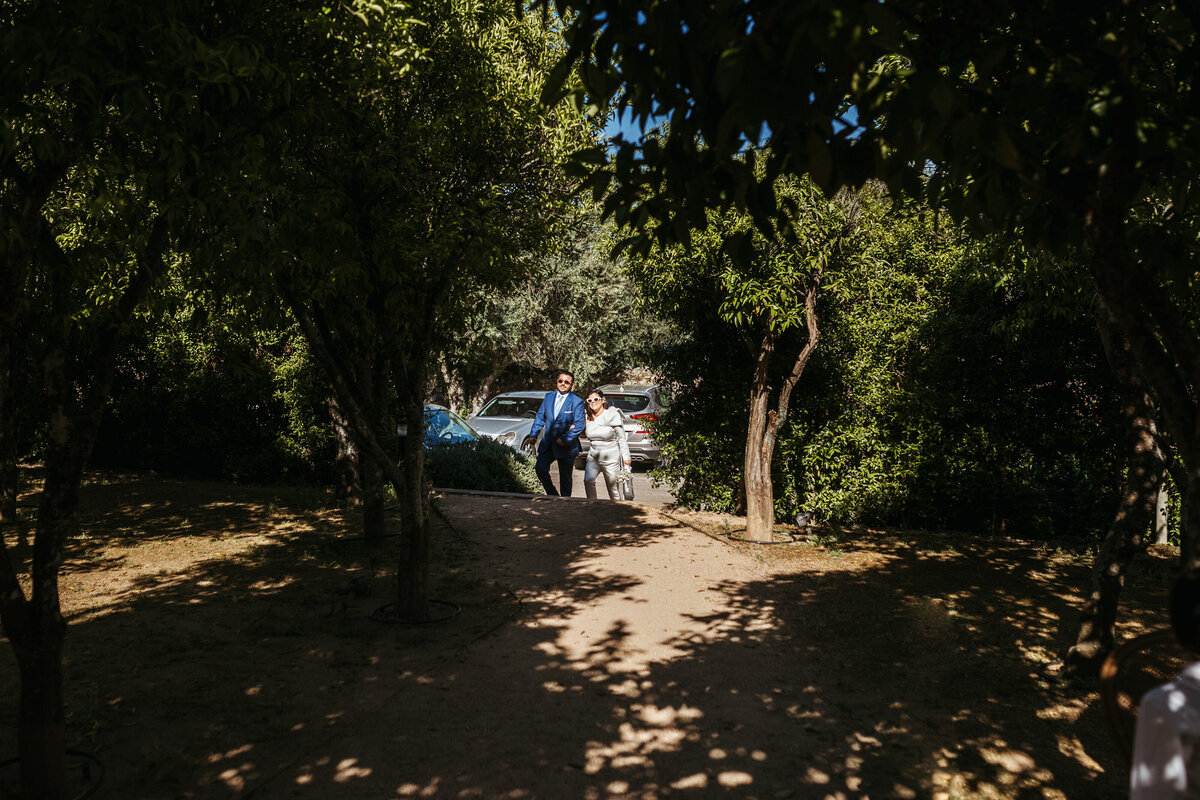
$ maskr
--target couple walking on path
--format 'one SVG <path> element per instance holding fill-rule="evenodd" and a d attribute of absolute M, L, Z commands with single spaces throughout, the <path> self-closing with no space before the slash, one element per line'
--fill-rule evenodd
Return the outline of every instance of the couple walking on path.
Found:
<path fill-rule="evenodd" d="M 610 407 L 603 393 L 597 389 L 587 394 L 586 402 L 573 393 L 574 375 L 563 370 L 557 376 L 556 390 L 546 394 L 527 438 L 534 439 L 545 429 L 538 450 L 535 470 L 548 495 L 571 496 L 574 463 L 581 450 L 579 435 L 586 432 L 589 446 L 584 479 L 586 497 L 596 499 L 596 479 L 603 473 L 610 499 L 621 500 L 621 472 L 632 468 L 621 413 L 615 408 Z M 550 475 L 551 463 L 557 461 L 559 470 L 559 489 L 555 488 Z"/>

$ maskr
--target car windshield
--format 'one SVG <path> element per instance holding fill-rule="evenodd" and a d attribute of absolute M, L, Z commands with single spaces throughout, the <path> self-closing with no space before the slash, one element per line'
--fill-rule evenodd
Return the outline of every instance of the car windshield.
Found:
<path fill-rule="evenodd" d="M 477 416 L 482 417 L 503 417 L 533 419 L 536 415 L 542 400 L 536 397 L 507 397 L 501 396 L 493 399 L 481 410 Z"/>
<path fill-rule="evenodd" d="M 425 412 L 425 442 L 429 445 L 440 442 L 455 442 L 472 440 L 477 438 L 477 434 L 454 413 L 443 409 L 435 409 L 427 408 Z"/>
<path fill-rule="evenodd" d="M 635 394 L 630 394 L 608 393 L 606 397 L 610 405 L 626 413 L 634 413 L 639 412 L 647 408 L 650 402 L 649 397 L 645 395 Z"/>

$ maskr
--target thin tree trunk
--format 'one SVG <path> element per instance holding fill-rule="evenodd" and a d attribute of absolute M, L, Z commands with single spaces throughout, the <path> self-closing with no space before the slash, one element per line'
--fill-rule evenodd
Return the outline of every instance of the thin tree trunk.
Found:
<path fill-rule="evenodd" d="M 482 409 L 483 405 L 490 396 L 496 379 L 495 373 L 493 373 L 484 378 L 472 394 L 471 401 L 471 414 L 477 413 Z"/>
<path fill-rule="evenodd" d="M 360 453 L 348 423 L 337 402 L 335 394 L 331 392 L 327 399 L 327 403 L 335 445 L 335 469 L 337 480 L 336 488 L 337 498 L 352 507 L 362 505 L 362 486 L 360 474 Z"/>
<path fill-rule="evenodd" d="M 395 383 L 400 387 L 408 434 L 403 441 L 404 483 L 400 505 L 403 533 L 397 576 L 398 609 L 403 618 L 421 621 L 429 619 L 430 530 L 429 525 L 429 488 L 424 476 L 424 388 L 427 378 L 427 355 L 432 337 L 432 313 L 421 331 L 426 334 L 411 344 L 411 349 L 406 352 L 401 351 L 399 341 L 390 342 L 394 354 L 402 365 L 403 373 L 395 377 Z"/>
<path fill-rule="evenodd" d="M 280 291 L 296 318 L 317 359 L 329 378 L 360 450 L 384 475 L 396 491 L 401 513 L 401 557 L 397 579 L 397 614 L 409 621 L 425 621 L 428 617 L 428 527 L 424 510 L 426 499 L 423 483 L 423 372 L 413 387 L 406 374 L 398 376 L 393 381 L 405 394 L 403 398 L 408 434 L 402 441 L 403 469 L 386 447 L 388 423 L 380 423 L 391 418 L 385 410 L 375 407 L 379 398 L 378 387 L 366 385 L 352 367 L 350 358 L 343 353 L 322 308 L 310 299 L 304 299 L 284 281 L 280 281 Z"/>
<path fill-rule="evenodd" d="M 24 794 L 32 799 L 61 800 L 66 796 L 65 773 L 66 734 L 63 701 L 62 647 L 65 625 L 58 611 L 56 581 L 51 569 L 50 581 L 46 580 L 47 568 L 53 566 L 53 549 L 50 545 L 49 517 L 40 519 L 35 554 L 33 597 L 27 600 L 8 550 L 0 545 L 0 617 L 17 661 L 20 685 L 17 727 L 21 780 Z"/>
<path fill-rule="evenodd" d="M 424 295 L 427 299 L 421 324 L 414 328 L 412 338 L 406 343 L 399 339 L 393 326 L 381 326 L 387 351 L 399 370 L 392 380 L 400 394 L 407 419 L 407 436 L 404 441 L 404 486 L 402 492 L 398 489 L 402 519 L 401 555 L 397 572 L 398 609 L 403 618 L 419 621 L 429 620 L 430 611 L 429 596 L 430 551 L 429 502 L 431 487 L 425 478 L 424 413 L 425 392 L 430 373 L 429 356 L 436 338 L 437 310 L 444 299 L 455 276 L 454 268 L 445 268 L 427 287 Z"/>
<path fill-rule="evenodd" d="M 1090 594 L 1081 612 L 1080 625 L 1076 640 L 1066 656 L 1065 665 L 1069 672 L 1092 676 L 1097 674 L 1104 657 L 1114 648 L 1114 630 L 1120 597 L 1129 563 L 1147 545 L 1146 534 L 1155 517 L 1155 500 L 1167 466 L 1167 458 L 1160 446 L 1153 400 L 1138 370 L 1130 349 L 1106 310 L 1102 308 L 1097 316 L 1104 348 L 1120 387 L 1122 415 L 1126 431 L 1126 477 L 1120 507 L 1104 539 L 1093 566 Z"/>
<path fill-rule="evenodd" d="M 1110 142 L 1101 158 L 1105 168 L 1100 174 L 1092 202 L 1084 209 L 1089 242 L 1093 252 L 1093 276 L 1100 294 L 1129 345 L 1147 385 L 1152 389 L 1164 430 L 1170 434 L 1174 453 L 1182 464 L 1185 477 L 1176 487 L 1182 494 L 1181 556 L 1185 566 L 1200 567 L 1200 503 L 1194 502 L 1200 481 L 1200 338 L 1194 323 L 1196 310 L 1180 288 L 1174 295 L 1147 263 L 1140 259 L 1125 233 L 1131 205 L 1140 197 L 1138 127 L 1137 111 L 1132 104 L 1118 104 L 1112 109 Z M 1113 83 L 1119 96 L 1132 96 L 1138 89 L 1130 58 L 1117 59 Z M 1122 35 L 1130 42 L 1136 41 L 1138 18 L 1131 14 Z M 1194 271 L 1194 262 L 1179 264 Z M 1170 257 L 1166 251 L 1159 258 Z"/>
<path fill-rule="evenodd" d="M 19 491 L 19 471 L 17 467 L 17 412 L 15 400 L 14 372 L 12 368 L 12 341 L 5 331 L 0 331 L 0 523 L 15 523 L 17 519 L 17 498 Z"/>
<path fill-rule="evenodd" d="M 22 783 L 31 798 L 55 800 L 64 796 L 63 765 L 66 739 L 63 693 L 62 656 L 66 625 L 60 610 L 57 575 L 64 559 L 66 544 L 78 533 L 78 490 L 110 389 L 114 351 L 97 353 L 91 365 L 101 372 L 92 382 L 82 404 L 75 406 L 77 382 L 67 377 L 67 353 L 61 345 L 51 348 L 44 361 L 47 401 L 50 409 L 45 476 L 34 543 L 30 596 L 28 602 L 20 591 L 8 591 L 0 605 L 0 615 L 17 656 L 22 681 L 18 725 Z M 4 566 L 6 573 L 13 568 L 5 553 Z"/>
<path fill-rule="evenodd" d="M 66 626 L 60 611 L 57 578 L 67 541 L 76 533 L 79 477 L 72 466 L 70 442 L 65 437 L 52 444 L 47 460 L 45 482 L 35 538 L 31 596 L 20 612 L 26 623 L 10 638 L 16 651 L 21 683 L 18 723 L 18 749 L 24 791 L 32 798 L 58 800 L 66 796 L 65 771 L 66 730 L 63 691 L 62 657 Z"/>
<path fill-rule="evenodd" d="M 775 349 L 776 337 L 768 318 L 768 327 L 759 345 L 751 394 L 744 462 L 744 481 L 746 504 L 746 530 L 745 537 L 748 541 L 769 542 L 773 540 L 774 518 L 773 485 L 771 472 L 774 443 L 774 432 L 771 420 L 769 374 L 770 362 Z"/>
<path fill-rule="evenodd" d="M 359 465 L 362 482 L 363 537 L 369 542 L 380 543 L 386 534 L 386 523 L 384 490 L 386 479 L 381 465 L 371 458 L 362 458 Z M 373 431 L 384 431 L 390 418 L 388 411 L 389 386 L 387 381 L 389 376 L 386 359 L 377 354 L 360 359 L 358 374 L 365 387 L 372 393 L 372 404 L 377 417 L 369 422 Z M 355 447 L 360 453 L 365 448 Z"/>
<path fill-rule="evenodd" d="M 162 257 L 167 241 L 166 218 L 154 219 L 145 249 L 138 256 L 138 269 L 105 323 L 95 328 L 95 348 L 84 354 L 67 346 L 73 332 L 64 321 L 71 319 L 71 278 L 78 273 L 70 257 L 61 248 L 46 225 L 40 231 L 38 252 L 50 281 L 51 319 L 59 323 L 48 327 L 42 369 L 47 412 L 45 474 L 34 544 L 28 601 L 2 539 L 0 565 L 0 619 L 17 656 L 22 683 L 18 719 L 18 750 L 21 761 L 21 782 L 28 796 L 36 800 L 61 800 L 65 792 L 63 767 L 66 737 L 63 691 L 62 656 L 66 625 L 60 610 L 58 575 L 67 543 L 78 530 L 78 489 L 110 394 L 118 341 L 128 321 L 165 267 Z"/>
<path fill-rule="evenodd" d="M 460 374 L 449 369 L 447 365 L 443 360 L 439 369 L 446 405 L 453 410 L 460 411 L 466 409 L 467 405 L 466 391 Z"/>
<path fill-rule="evenodd" d="M 1140 368 L 1140 373 L 1154 394 L 1155 404 L 1182 467 L 1185 483 L 1178 484 L 1184 509 L 1180 534 L 1181 554 L 1185 564 L 1200 566 L 1200 509 L 1193 509 L 1197 504 L 1188 502 L 1191 490 L 1200 485 L 1200 413 L 1195 392 L 1200 378 L 1200 359 L 1195 352 L 1200 346 L 1200 340 L 1176 320 L 1178 309 L 1171 307 L 1142 265 L 1120 256 L 1121 240 L 1101 242 L 1109 254 L 1098 259 L 1105 263 L 1097 272 L 1097 283 L 1105 303 L 1111 310 Z"/>
<path fill-rule="evenodd" d="M 16 464 L 17 454 L 16 362 L 16 338 L 25 278 L 26 266 L 16 253 L 9 253 L 0 266 L 4 270 L 0 280 L 0 523 L 16 522 L 16 504 L 19 476 Z"/>
<path fill-rule="evenodd" d="M 746 540 L 767 543 L 773 540 L 774 518 L 773 482 L 771 477 L 774 448 L 778 433 L 787 419 L 790 397 L 818 343 L 820 334 L 815 305 L 824 267 L 812 274 L 805 300 L 806 311 L 807 339 L 780 388 L 776 408 L 770 410 L 769 364 L 775 348 L 776 337 L 769 323 L 759 347 L 751 396 L 746 448 L 744 460 L 746 511 Z"/>
<path fill-rule="evenodd" d="M 1182 524 L 1180 533 L 1181 545 L 1181 554 L 1184 566 L 1194 567 L 1199 566 L 1197 552 L 1200 548 L 1200 501 L 1196 501 L 1200 496 L 1200 468 L 1190 468 L 1187 473 L 1187 489 L 1181 495 Z"/>
<path fill-rule="evenodd" d="M 772 542 L 774 524 L 773 485 L 771 473 L 774 439 L 770 431 L 769 408 L 769 387 L 767 383 L 767 369 L 774 346 L 774 334 L 768 330 L 761 347 L 755 374 L 755 383 L 751 394 L 747 438 L 744 459 L 746 503 L 746 529 L 745 538 L 750 541 L 763 542 Z"/>
<path fill-rule="evenodd" d="M 1155 505 L 1154 529 L 1152 539 L 1153 544 L 1165 545 L 1169 543 L 1168 515 L 1169 509 L 1169 491 L 1165 482 L 1159 484 Z"/>
<path fill-rule="evenodd" d="M 386 532 L 385 493 L 385 477 L 378 464 L 369 458 L 360 458 L 359 465 L 362 486 L 361 501 L 363 536 L 369 542 L 381 542 Z"/>
<path fill-rule="evenodd" d="M 45 473 L 33 546 L 28 597 L 5 541 L 0 536 L 0 622 L 16 657 L 21 682 L 17 727 L 22 792 L 31 800 L 63 800 L 66 795 L 65 747 L 66 739 L 62 660 L 66 625 L 61 612 L 57 581 L 67 542 L 78 532 L 78 490 L 111 389 L 117 344 L 126 324 L 165 267 L 162 257 L 167 241 L 166 217 L 153 219 L 144 250 L 135 254 L 138 268 L 108 313 L 92 331 L 94 348 L 86 353 L 68 346 L 78 332 L 70 300 L 75 264 L 59 245 L 44 216 L 44 204 L 75 161 L 74 155 L 90 148 L 89 127 L 95 115 L 80 109 L 76 116 L 75 135 L 68 138 L 54 163 L 33 164 L 17 223 L 18 236 L 11 237 L 0 273 L 0 446 L 0 514 L 14 517 L 18 472 L 16 466 L 17 393 L 15 385 L 16 331 L 21 328 L 27 278 L 37 264 L 47 284 L 52 324 L 40 331 L 45 337 L 42 365 L 47 415 Z M 99 97 L 93 110 L 106 106 Z"/>
<path fill-rule="evenodd" d="M 408 435 L 403 439 L 405 495 L 400 504 L 402 523 L 401 551 L 397 571 L 397 610 L 401 618 L 414 621 L 426 621 L 429 617 L 430 540 L 428 504 L 428 491 L 424 483 L 424 453 L 423 433 L 424 423 L 423 402 L 414 402 L 410 396 L 405 406 L 408 423 Z"/>

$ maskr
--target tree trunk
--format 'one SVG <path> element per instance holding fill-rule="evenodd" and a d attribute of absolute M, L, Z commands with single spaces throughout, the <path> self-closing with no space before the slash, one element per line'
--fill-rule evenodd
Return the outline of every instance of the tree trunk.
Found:
<path fill-rule="evenodd" d="M 1147 532 L 1154 519 L 1156 498 L 1164 476 L 1167 460 L 1160 446 L 1153 402 L 1129 348 L 1106 310 L 1102 308 L 1097 316 L 1105 351 L 1120 388 L 1122 414 L 1126 429 L 1126 476 L 1120 508 L 1105 537 L 1093 567 L 1090 593 L 1082 611 L 1077 639 L 1066 655 L 1065 665 L 1068 672 L 1092 676 L 1098 674 L 1101 663 L 1114 646 L 1114 630 L 1120 596 L 1128 565 L 1137 553 L 1145 549 Z"/>
<path fill-rule="evenodd" d="M 1162 482 L 1159 486 L 1156 497 L 1155 506 L 1154 528 L 1152 538 L 1154 544 L 1164 545 L 1169 543 L 1168 515 L 1169 509 L 1169 493 L 1166 483 Z"/>
<path fill-rule="evenodd" d="M 81 351 L 68 344 L 83 339 L 73 320 L 72 280 L 80 271 L 45 225 L 39 234 L 39 255 L 49 283 L 50 319 L 57 323 L 46 327 L 42 374 L 47 413 L 45 475 L 34 542 L 28 601 L 2 539 L 0 543 L 0 620 L 15 652 L 22 681 L 18 728 L 22 786 L 31 800 L 63 800 L 66 733 L 63 700 L 62 653 L 66 627 L 60 608 L 57 579 L 67 543 L 78 533 L 78 489 L 110 394 L 118 342 L 125 325 L 165 267 L 162 258 L 167 239 L 166 218 L 154 219 L 144 251 L 137 253 L 138 270 L 102 324 L 95 325 L 92 349 Z"/>
<path fill-rule="evenodd" d="M 397 612 L 401 618 L 417 622 L 429 620 L 429 601 L 430 537 L 428 514 L 428 492 L 424 478 L 424 406 L 419 397 L 409 396 L 405 405 L 408 435 L 403 439 L 404 475 L 403 495 L 400 499 L 402 526 L 401 549 L 397 572 Z"/>
<path fill-rule="evenodd" d="M 44 577 L 45 537 L 41 535 L 37 540 L 41 546 L 35 556 L 37 571 L 44 579 L 35 583 L 33 600 L 27 600 L 6 549 L 0 547 L 2 594 L 0 598 L 0 617 L 16 658 L 20 680 L 20 694 L 17 727 L 21 782 L 24 796 L 38 800 L 62 800 L 66 796 L 65 773 L 66 732 L 62 688 L 62 645 L 65 626 L 57 608 L 57 597 L 53 579 L 47 593 Z"/>
<path fill-rule="evenodd" d="M 465 387 L 460 374 L 449 369 L 445 361 L 440 364 L 440 373 L 445 403 L 452 410 L 461 411 L 467 408 L 467 399 Z"/>
<path fill-rule="evenodd" d="M 752 394 L 745 454 L 746 540 L 758 542 L 769 542 L 773 540 L 774 519 L 772 469 L 774 436 L 769 434 L 770 422 L 768 407 L 769 397 L 767 387 L 756 378 L 756 385 Z M 769 360 L 770 352 L 764 340 L 764 349 L 761 358 Z"/>
<path fill-rule="evenodd" d="M 61 800 L 66 797 L 65 768 L 66 733 L 63 691 L 62 656 L 66 626 L 59 610 L 57 575 L 66 542 L 73 532 L 75 499 L 69 476 L 60 475 L 63 466 L 47 464 L 46 484 L 35 542 L 32 597 L 20 611 L 27 624 L 15 626 L 19 632 L 10 635 L 17 657 L 21 682 L 18 718 L 18 753 L 21 763 L 21 780 L 25 795 L 36 800 Z"/>
<path fill-rule="evenodd" d="M 386 524 L 384 492 L 386 480 L 383 466 L 377 459 L 362 457 L 359 464 L 362 487 L 362 502 L 364 538 L 369 542 L 380 543 L 386 534 Z M 371 392 L 375 416 L 369 423 L 377 438 L 384 437 L 386 429 L 390 424 L 391 415 L 388 410 L 390 390 L 388 381 L 390 377 L 386 359 L 375 344 L 367 348 L 368 355 L 360 359 L 357 372 L 366 389 Z M 361 453 L 367 449 L 356 442 L 356 450 Z"/>
<path fill-rule="evenodd" d="M 21 684 L 18 724 L 18 755 L 20 759 L 22 788 L 25 796 L 33 800 L 63 800 L 67 797 L 65 756 L 66 744 L 66 729 L 63 709 L 62 640 L 60 634 L 55 641 L 42 641 L 28 660 L 21 660 L 19 668 Z"/>
<path fill-rule="evenodd" d="M 493 372 L 483 379 L 472 393 L 471 400 L 471 413 L 474 414 L 480 411 L 492 392 L 492 388 L 496 380 L 496 376 Z"/>
<path fill-rule="evenodd" d="M 805 299 L 807 340 L 795 360 L 791 371 L 781 384 L 775 409 L 770 409 L 769 364 L 775 348 L 776 336 L 768 317 L 766 331 L 759 345 L 752 391 L 744 462 L 746 510 L 746 540 L 758 542 L 773 542 L 774 520 L 774 503 L 771 471 L 776 438 L 787 417 L 791 394 L 818 343 L 820 335 L 815 305 L 823 270 L 823 265 L 811 275 Z"/>
<path fill-rule="evenodd" d="M 0 302 L 0 523 L 12 523 L 16 521 L 16 500 L 18 492 L 19 472 L 17 468 L 17 419 L 15 375 L 16 352 L 15 337 L 21 298 L 22 271 L 5 259 L 5 274 L 0 286 L 6 296 Z"/>
<path fill-rule="evenodd" d="M 280 280 L 280 291 L 296 318 L 318 361 L 333 385 L 339 404 L 351 426 L 358 449 L 380 470 L 396 491 L 401 513 L 401 557 L 397 578 L 397 613 L 404 619 L 414 622 L 428 620 L 429 533 L 425 508 L 427 495 L 423 477 L 423 407 L 424 365 L 419 360 L 392 378 L 394 385 L 401 390 L 408 433 L 402 440 L 403 469 L 396 463 L 395 452 L 388 452 L 390 413 L 377 405 L 386 395 L 388 370 L 374 370 L 375 382 L 367 381 L 355 365 L 362 366 L 347 355 L 323 308 L 310 298 L 304 298 L 285 280 Z M 402 358 L 399 348 L 392 342 L 387 349 L 398 354 L 390 364 Z"/>
<path fill-rule="evenodd" d="M 1192 467 L 1187 470 L 1187 488 L 1181 495 L 1182 524 L 1180 533 L 1182 562 L 1185 567 L 1200 567 L 1200 561 L 1197 557 L 1197 552 L 1200 548 L 1200 544 L 1197 540 L 1200 536 L 1200 501 L 1196 500 L 1200 497 L 1200 467 Z"/>
<path fill-rule="evenodd" d="M 78 492 L 84 466 L 97 432 L 112 374 L 101 365 L 102 376 L 93 382 L 83 407 L 72 408 L 76 383 L 67 378 L 66 354 L 61 347 L 52 347 L 44 360 L 47 399 L 50 410 L 44 484 L 38 514 L 31 573 L 31 593 L 28 602 L 20 590 L 6 552 L 3 559 L 5 594 L 0 613 L 17 658 L 22 683 L 18 727 L 22 786 L 29 797 L 38 800 L 60 800 L 65 797 L 64 770 L 66 735 L 63 701 L 62 655 L 66 626 L 60 611 L 58 576 L 67 544 L 78 530 Z"/>
<path fill-rule="evenodd" d="M 64 350 L 52 348 L 44 361 L 50 413 L 45 474 L 34 544 L 30 597 L 27 602 L 20 591 L 7 591 L 0 613 L 17 657 L 21 681 L 18 727 L 22 785 L 29 798 L 36 800 L 60 800 L 65 797 L 65 759 L 66 733 L 63 700 L 62 656 L 66 625 L 60 610 L 57 575 L 64 559 L 66 545 L 78 532 L 79 489 L 85 464 L 105 406 L 100 400 L 109 396 L 110 372 L 92 383 L 93 394 L 82 408 L 72 408 L 74 382 L 67 380 Z M 5 553 L 6 580 L 11 566 Z"/>
<path fill-rule="evenodd" d="M 347 420 L 337 402 L 335 394 L 331 393 L 327 398 L 327 407 L 329 412 L 335 445 L 335 468 L 337 480 L 336 491 L 337 498 L 348 506 L 359 506 L 362 502 L 362 485 L 360 471 L 360 453 Z"/>
<path fill-rule="evenodd" d="M 368 542 L 378 542 L 382 540 L 386 532 L 385 497 L 384 498 L 385 479 L 382 469 L 371 458 L 360 458 L 359 467 L 362 487 L 361 500 L 363 535 Z"/>
<path fill-rule="evenodd" d="M 19 471 L 17 467 L 17 449 L 16 412 L 12 376 L 4 351 L 6 343 L 0 343 L 0 371 L 6 374 L 0 375 L 0 523 L 15 523 L 17 519 L 17 496 L 19 492 Z"/>
<path fill-rule="evenodd" d="M 1155 266 L 1169 273 L 1171 265 L 1151 265 L 1139 258 L 1126 233 L 1131 204 L 1140 197 L 1137 171 L 1140 167 L 1136 111 L 1131 104 L 1119 104 L 1113 109 L 1111 142 L 1103 156 L 1104 167 L 1091 205 L 1085 209 L 1086 231 L 1093 254 L 1093 276 L 1101 296 L 1128 343 L 1147 385 L 1153 392 L 1163 428 L 1170 435 L 1175 455 L 1182 464 L 1186 480 L 1176 488 L 1182 493 L 1183 511 L 1180 536 L 1183 564 L 1200 568 L 1200 504 L 1190 501 L 1200 483 L 1200 339 L 1194 323 L 1195 310 L 1185 287 L 1170 290 L 1156 273 Z M 1120 60 L 1114 83 L 1120 96 L 1132 96 L 1138 88 L 1127 60 Z M 1194 262 L 1174 265 L 1194 272 Z M 1170 257 L 1167 250 L 1157 258 Z"/>
<path fill-rule="evenodd" d="M 1153 392 L 1164 429 L 1170 435 L 1175 454 L 1181 462 L 1186 485 L 1177 485 L 1181 495 L 1183 511 L 1180 535 L 1181 552 L 1185 565 L 1200 566 L 1200 509 L 1192 509 L 1198 504 L 1188 502 L 1191 490 L 1200 485 L 1200 416 L 1195 387 L 1200 385 L 1200 339 L 1181 322 L 1179 311 L 1145 271 L 1143 265 L 1120 255 L 1123 241 L 1101 239 L 1101 244 L 1109 249 L 1096 276 L 1102 296 L 1128 343 L 1147 385 Z"/>

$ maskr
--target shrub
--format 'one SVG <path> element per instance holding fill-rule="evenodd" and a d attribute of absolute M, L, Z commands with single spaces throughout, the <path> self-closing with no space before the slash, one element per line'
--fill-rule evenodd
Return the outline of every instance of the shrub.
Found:
<path fill-rule="evenodd" d="M 436 444 L 427 452 L 425 469 L 427 477 L 435 487 L 461 489 L 541 494 L 543 490 L 534 470 L 534 462 L 529 456 L 485 437 L 472 441 Z"/>

